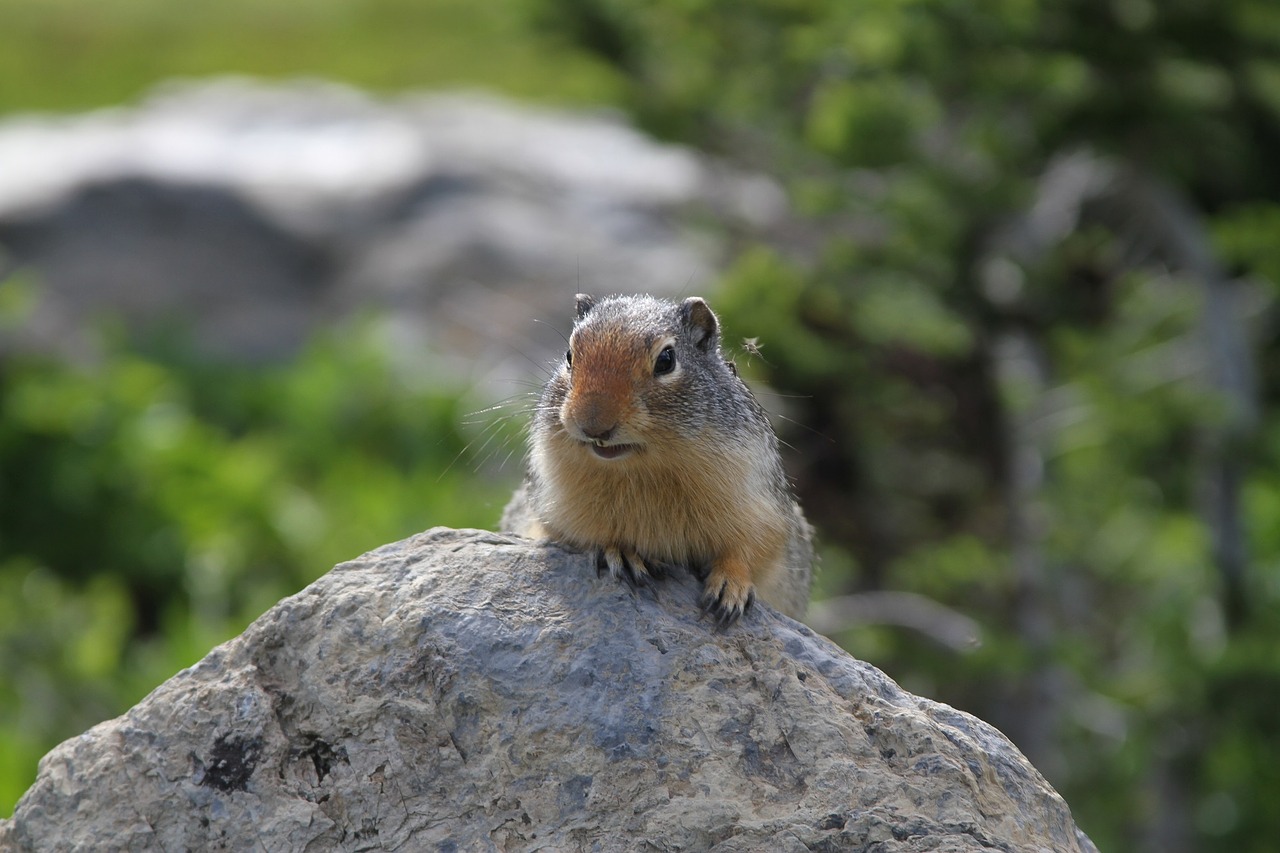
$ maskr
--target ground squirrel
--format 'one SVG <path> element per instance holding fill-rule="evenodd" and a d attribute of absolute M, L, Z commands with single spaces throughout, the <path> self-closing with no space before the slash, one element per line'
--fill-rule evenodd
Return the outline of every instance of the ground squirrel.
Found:
<path fill-rule="evenodd" d="M 756 595 L 793 617 L 802 617 L 808 601 L 813 556 L 811 530 L 793 496 L 781 464 L 778 442 L 766 415 L 720 350 L 719 321 L 703 298 L 690 297 L 677 304 L 647 296 L 618 296 L 599 299 L 578 295 L 575 322 L 564 361 L 542 391 L 530 425 L 528 476 L 503 512 L 502 530 L 596 551 L 599 569 L 634 586 L 645 586 L 671 566 L 686 566 L 704 580 L 703 608 L 724 628 L 750 609 Z"/>

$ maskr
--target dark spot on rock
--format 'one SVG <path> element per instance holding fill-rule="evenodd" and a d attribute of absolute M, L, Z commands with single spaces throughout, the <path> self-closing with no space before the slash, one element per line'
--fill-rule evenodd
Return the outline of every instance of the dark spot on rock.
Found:
<path fill-rule="evenodd" d="M 593 777 L 589 775 L 579 775 L 566 780 L 560 787 L 557 799 L 562 813 L 584 809 L 587 793 L 593 781 Z"/>
<path fill-rule="evenodd" d="M 346 752 L 341 746 L 335 747 L 319 737 L 311 734 L 305 740 L 297 754 L 312 761 L 317 775 L 317 781 L 323 781 L 337 762 L 349 763 Z"/>
<path fill-rule="evenodd" d="M 238 735 L 223 735 L 216 740 L 204 764 L 203 775 L 198 784 L 216 788 L 223 791 L 245 790 L 261 756 L 262 742 L 260 737 L 245 738 Z"/>
<path fill-rule="evenodd" d="M 833 813 L 828 815 L 819 823 L 818 828 L 822 830 L 829 830 L 844 829 L 846 824 L 846 819 L 842 815 Z"/>
<path fill-rule="evenodd" d="M 586 669 L 579 669 L 569 673 L 565 680 L 566 685 L 579 688 L 589 688 L 595 681 L 595 675 Z"/>
<path fill-rule="evenodd" d="M 913 766 L 914 771 L 927 775 L 935 775 L 946 772 L 950 767 L 941 755 L 933 754 L 919 758 Z"/>
<path fill-rule="evenodd" d="M 797 677 L 799 681 L 803 682 L 807 680 L 807 673 L 802 671 L 797 672 Z"/>
<path fill-rule="evenodd" d="M 361 828 L 354 833 L 354 838 L 359 841 L 366 841 L 379 835 L 376 819 L 367 817 L 362 819 L 362 823 Z"/>
<path fill-rule="evenodd" d="M 769 743 L 762 743 L 756 740 L 751 730 L 754 714 L 750 714 L 746 719 L 732 719 L 725 722 L 717 732 L 725 742 L 731 744 L 735 743 L 740 747 L 744 771 L 747 776 L 762 778 L 781 789 L 803 789 L 806 785 L 803 776 L 803 768 L 796 759 L 785 739 Z"/>

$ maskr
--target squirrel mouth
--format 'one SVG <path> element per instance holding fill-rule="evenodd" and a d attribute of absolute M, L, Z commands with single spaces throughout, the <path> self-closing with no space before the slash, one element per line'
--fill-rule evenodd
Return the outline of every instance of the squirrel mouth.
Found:
<path fill-rule="evenodd" d="M 619 458 L 628 454 L 635 449 L 635 445 L 626 444 L 608 445 L 598 442 L 590 442 L 591 451 L 600 458 L 610 460 Z"/>

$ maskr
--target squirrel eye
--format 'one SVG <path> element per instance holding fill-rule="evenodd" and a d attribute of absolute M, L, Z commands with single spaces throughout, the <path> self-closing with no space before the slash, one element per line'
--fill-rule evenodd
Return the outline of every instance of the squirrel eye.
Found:
<path fill-rule="evenodd" d="M 669 373 L 675 368 L 675 356 L 673 346 L 667 345 L 657 356 L 653 369 L 654 375 L 660 375 Z"/>
<path fill-rule="evenodd" d="M 572 366 L 572 349 L 566 351 L 565 357 L 566 365 L 570 367 Z"/>

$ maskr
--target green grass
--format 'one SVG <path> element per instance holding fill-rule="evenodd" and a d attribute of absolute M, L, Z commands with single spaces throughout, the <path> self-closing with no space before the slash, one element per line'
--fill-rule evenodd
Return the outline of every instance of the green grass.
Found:
<path fill-rule="evenodd" d="M 535 101 L 574 103 L 615 101 L 619 84 L 608 69 L 533 27 L 525 0 L 266 0 L 228 0 L 215 4 L 184 4 L 165 0 L 0 0 L 0 113 L 33 110 L 71 111 L 131 101 L 163 79 L 235 74 L 274 79 L 313 77 L 342 80 L 380 93 L 443 87 L 480 87 Z"/>

